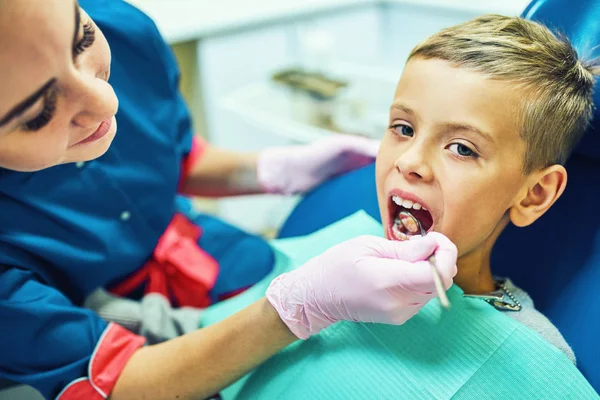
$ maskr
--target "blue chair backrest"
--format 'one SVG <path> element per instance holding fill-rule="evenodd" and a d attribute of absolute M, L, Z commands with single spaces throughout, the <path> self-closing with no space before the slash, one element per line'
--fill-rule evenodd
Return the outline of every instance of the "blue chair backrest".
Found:
<path fill-rule="evenodd" d="M 502 234 L 494 250 L 493 260 L 495 272 L 505 274 L 529 291 L 538 307 L 558 327 L 574 350 L 578 360 L 578 366 L 596 389 L 600 389 L 600 298 L 596 294 L 600 276 L 600 185 L 600 110 L 596 108 L 593 123 L 567 164 L 569 178 L 566 191 L 548 213 L 530 227 L 523 229 L 511 227 Z M 531 2 L 523 13 L 523 17 L 541 22 L 556 32 L 565 34 L 583 58 L 590 59 L 600 56 L 600 2 L 596 0 L 547 0 Z M 596 84 L 595 105 L 600 107 L 600 88 Z M 574 228 L 567 229 L 568 224 Z"/>
<path fill-rule="evenodd" d="M 578 360 L 578 366 L 596 389 L 600 391 L 600 298 L 595 287 L 600 286 L 600 185 L 600 112 L 597 108 L 593 124 L 567 164 L 569 179 L 565 193 L 546 215 L 529 227 L 521 229 L 510 226 L 504 231 L 494 249 L 492 263 L 494 273 L 500 276 L 507 276 L 530 293 L 537 306 L 558 327 L 574 350 Z M 307 234 L 361 209 L 380 220 L 375 190 L 374 169 L 372 165 L 329 181 L 305 197 L 292 213 L 280 231 L 280 238 Z M 569 37 L 582 57 L 600 56 L 600 0 L 548 0 L 532 2 L 523 13 L 524 17 L 540 21 Z M 596 90 L 595 101 L 600 107 L 600 90 Z M 341 202 L 339 193 L 345 193 Z"/>

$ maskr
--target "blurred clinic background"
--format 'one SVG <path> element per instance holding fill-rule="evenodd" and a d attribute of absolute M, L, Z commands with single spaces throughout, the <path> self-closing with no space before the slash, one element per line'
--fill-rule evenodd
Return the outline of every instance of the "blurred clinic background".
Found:
<path fill-rule="evenodd" d="M 154 20 L 165 39 L 172 47 L 182 72 L 181 89 L 193 116 L 195 131 L 214 145 L 229 149 L 253 151 L 269 146 L 308 142 L 338 132 L 378 137 L 384 134 L 389 106 L 406 57 L 417 43 L 436 31 L 486 13 L 520 15 L 529 0 L 180 0 L 129 0 Z M 273 235 L 298 199 L 272 196 L 250 196 L 241 198 L 218 200 L 199 199 L 197 205 L 201 210 L 215 214 L 247 230 L 269 236 Z"/>

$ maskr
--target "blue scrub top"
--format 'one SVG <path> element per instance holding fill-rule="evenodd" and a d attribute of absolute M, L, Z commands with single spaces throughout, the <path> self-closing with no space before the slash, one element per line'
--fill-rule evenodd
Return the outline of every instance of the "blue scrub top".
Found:
<path fill-rule="evenodd" d="M 184 213 L 204 230 L 199 245 L 219 262 L 221 271 L 214 290 L 223 293 L 249 285 L 268 273 L 272 265 L 272 252 L 265 242 L 211 217 L 194 214 L 188 200 L 176 194 L 182 161 L 191 150 L 193 134 L 189 115 L 178 89 L 179 72 L 171 52 L 160 36 L 153 22 L 141 12 L 121 0 L 81 0 L 81 4 L 103 32 L 110 44 L 113 58 L 110 81 L 119 99 L 118 130 L 112 145 L 105 155 L 88 163 L 66 164 L 30 174 L 0 169 L 0 346 L 0 377 L 33 385 L 48 398 L 53 398 L 72 380 L 86 376 L 89 359 L 107 324 L 95 314 L 77 306 L 93 290 L 119 281 L 142 267 L 151 256 L 159 238 L 177 211 Z"/>

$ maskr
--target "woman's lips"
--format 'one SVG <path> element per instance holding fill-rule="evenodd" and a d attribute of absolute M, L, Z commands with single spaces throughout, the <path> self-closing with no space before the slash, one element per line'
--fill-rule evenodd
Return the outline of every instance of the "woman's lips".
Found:
<path fill-rule="evenodd" d="M 96 141 L 100 139 L 106 135 L 110 129 L 112 125 L 112 117 L 102 122 L 101 122 L 96 131 L 86 138 L 79 142 L 74 145 L 75 146 L 84 144 Z"/>

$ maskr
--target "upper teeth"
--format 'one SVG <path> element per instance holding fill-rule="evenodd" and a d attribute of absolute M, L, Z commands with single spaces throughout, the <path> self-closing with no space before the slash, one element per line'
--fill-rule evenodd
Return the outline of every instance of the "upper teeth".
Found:
<path fill-rule="evenodd" d="M 392 195 L 392 199 L 394 203 L 405 208 L 412 208 L 416 210 L 420 210 L 421 209 L 426 210 L 426 208 L 421 205 L 421 204 L 407 199 L 403 199 L 396 195 Z"/>

